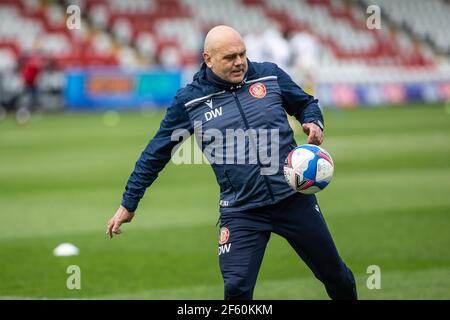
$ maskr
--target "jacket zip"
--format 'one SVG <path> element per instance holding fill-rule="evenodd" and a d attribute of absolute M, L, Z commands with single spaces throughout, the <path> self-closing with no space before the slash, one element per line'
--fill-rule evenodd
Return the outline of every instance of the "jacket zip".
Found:
<path fill-rule="evenodd" d="M 246 117 L 242 107 L 238 98 L 235 92 L 231 92 L 235 100 L 240 113 L 245 125 L 247 131 L 248 133 L 249 128 L 250 128 Z M 250 134 L 249 137 L 249 141 L 252 145 L 253 148 L 257 154 L 257 162 L 260 169 L 261 171 L 262 166 L 260 162 L 259 155 L 259 150 L 257 149 L 257 145 Z M 270 186 L 269 182 L 266 176 L 262 175 L 267 188 L 272 201 L 275 201 L 272 190 Z"/>

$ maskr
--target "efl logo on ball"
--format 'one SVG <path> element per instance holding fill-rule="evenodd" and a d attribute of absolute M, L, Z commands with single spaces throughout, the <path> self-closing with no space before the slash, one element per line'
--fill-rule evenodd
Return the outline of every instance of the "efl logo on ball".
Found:
<path fill-rule="evenodd" d="M 286 181 L 295 191 L 306 194 L 311 194 L 316 193 L 324 189 L 331 181 L 334 171 L 334 163 L 329 153 L 324 148 L 309 144 L 304 144 L 293 149 L 289 154 L 286 159 L 284 167 L 284 173 Z"/>

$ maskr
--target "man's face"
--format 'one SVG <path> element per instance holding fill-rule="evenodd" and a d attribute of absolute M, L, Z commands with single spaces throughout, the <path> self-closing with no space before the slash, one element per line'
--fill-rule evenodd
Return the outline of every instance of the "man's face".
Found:
<path fill-rule="evenodd" d="M 238 83 L 242 82 L 247 71 L 248 67 L 246 56 L 246 47 L 242 41 L 234 41 L 234 42 L 225 44 L 225 43 L 217 45 L 214 49 L 204 53 L 205 62 L 212 71 L 223 80 L 233 83 Z"/>

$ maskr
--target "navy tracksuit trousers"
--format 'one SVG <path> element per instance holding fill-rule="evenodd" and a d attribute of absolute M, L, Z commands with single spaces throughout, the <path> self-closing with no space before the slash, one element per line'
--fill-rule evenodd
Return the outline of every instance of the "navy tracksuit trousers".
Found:
<path fill-rule="evenodd" d="M 339 255 L 316 200 L 316 196 L 297 193 L 274 205 L 230 213 L 222 214 L 220 220 L 219 262 L 224 282 L 225 299 L 252 299 L 256 281 L 267 243 L 272 232 L 284 237 L 322 283 L 331 299 L 357 299 L 355 280 L 351 271 L 342 260 Z"/>

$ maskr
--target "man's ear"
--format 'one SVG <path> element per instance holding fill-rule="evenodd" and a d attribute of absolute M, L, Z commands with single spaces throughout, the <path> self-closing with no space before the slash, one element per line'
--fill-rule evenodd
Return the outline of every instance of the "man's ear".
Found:
<path fill-rule="evenodd" d="M 211 58 L 210 54 L 206 52 L 204 52 L 203 55 L 204 60 L 207 66 L 210 68 L 212 67 Z"/>

